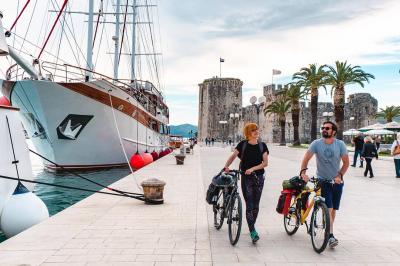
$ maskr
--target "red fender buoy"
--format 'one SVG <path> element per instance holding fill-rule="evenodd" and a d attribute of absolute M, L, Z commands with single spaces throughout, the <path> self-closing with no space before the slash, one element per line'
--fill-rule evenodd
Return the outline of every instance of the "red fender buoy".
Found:
<path fill-rule="evenodd" d="M 153 158 L 153 161 L 155 161 L 159 158 L 159 154 L 154 150 L 151 154 Z"/>
<path fill-rule="evenodd" d="M 153 158 L 151 154 L 147 152 L 145 153 L 144 153 L 141 155 L 143 159 L 144 163 L 144 165 L 147 165 L 153 162 Z"/>
<path fill-rule="evenodd" d="M 137 170 L 141 168 L 145 165 L 144 162 L 143 158 L 142 157 L 139 153 L 136 153 L 131 157 L 130 162 L 131 167 L 135 170 Z"/>
<path fill-rule="evenodd" d="M 9 106 L 11 106 L 11 104 L 9 100 L 4 96 L 1 96 L 0 99 L 0 105 Z"/>

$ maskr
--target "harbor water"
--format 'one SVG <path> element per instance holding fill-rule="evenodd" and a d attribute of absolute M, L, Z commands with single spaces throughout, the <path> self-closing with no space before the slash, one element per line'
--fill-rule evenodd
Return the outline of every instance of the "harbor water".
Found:
<path fill-rule="evenodd" d="M 51 216 L 59 212 L 85 198 L 93 194 L 93 192 L 89 192 L 42 185 L 37 184 L 34 188 L 34 193 L 43 200 L 47 207 Z M 101 190 L 102 188 L 83 179 L 70 174 L 56 174 L 48 172 L 43 169 L 43 165 L 40 159 L 35 155 L 31 153 L 31 158 L 34 177 L 34 180 L 53 184 L 70 186 L 94 190 Z M 129 168 L 117 168 L 108 170 L 81 173 L 84 177 L 97 182 L 106 186 L 111 184 L 128 175 L 130 172 Z M 137 189 L 134 181 L 132 178 L 132 187 L 130 191 L 137 191 Z M 6 239 L 3 233 L 0 230 L 0 243 Z"/>

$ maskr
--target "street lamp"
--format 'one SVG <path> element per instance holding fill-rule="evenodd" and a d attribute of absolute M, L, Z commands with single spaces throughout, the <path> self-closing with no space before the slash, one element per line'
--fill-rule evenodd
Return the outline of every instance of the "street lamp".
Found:
<path fill-rule="evenodd" d="M 260 128 L 259 121 L 259 116 L 261 104 L 265 102 L 266 101 L 266 97 L 264 96 L 259 97 L 258 100 L 258 104 L 256 104 L 257 98 L 256 96 L 252 96 L 250 99 L 250 101 L 251 105 L 252 105 L 256 108 L 257 116 L 257 124 Z"/>
<path fill-rule="evenodd" d="M 235 144 L 235 120 L 238 119 L 239 119 L 239 114 L 237 113 L 230 113 L 229 118 L 230 116 L 230 120 L 231 118 L 233 122 L 232 126 L 233 140 L 233 144 Z"/>
<path fill-rule="evenodd" d="M 327 121 L 330 121 L 330 119 L 333 115 L 333 112 L 323 112 L 323 117 L 325 117 Z"/>

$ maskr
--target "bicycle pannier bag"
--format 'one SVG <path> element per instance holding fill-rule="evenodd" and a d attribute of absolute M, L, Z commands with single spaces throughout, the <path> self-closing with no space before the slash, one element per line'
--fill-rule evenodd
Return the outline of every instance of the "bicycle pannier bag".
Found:
<path fill-rule="evenodd" d="M 281 192 L 281 195 L 279 196 L 277 205 L 276 210 L 279 214 L 282 214 L 283 212 L 284 207 L 286 199 L 286 195 Z"/>
<path fill-rule="evenodd" d="M 288 213 L 288 209 L 289 209 L 292 196 L 292 195 L 294 191 L 290 189 L 283 189 L 285 190 L 281 191 L 281 195 L 279 196 L 278 203 L 276 209 L 276 211 L 280 214 L 287 215 Z"/>
<path fill-rule="evenodd" d="M 220 188 L 219 188 L 212 183 L 211 183 L 208 188 L 206 195 L 206 200 L 208 204 L 216 204 L 217 201 Z"/>

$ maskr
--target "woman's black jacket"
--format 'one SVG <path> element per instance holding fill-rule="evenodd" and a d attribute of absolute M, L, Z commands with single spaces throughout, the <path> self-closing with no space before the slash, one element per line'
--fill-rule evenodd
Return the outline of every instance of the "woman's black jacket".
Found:
<path fill-rule="evenodd" d="M 365 158 L 378 158 L 378 155 L 376 147 L 373 143 L 368 142 L 364 144 L 363 149 L 361 153 L 361 156 Z"/>

